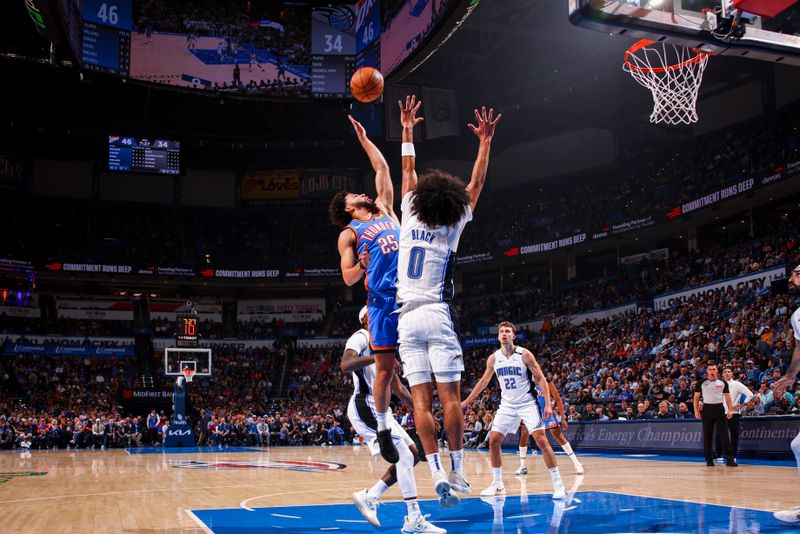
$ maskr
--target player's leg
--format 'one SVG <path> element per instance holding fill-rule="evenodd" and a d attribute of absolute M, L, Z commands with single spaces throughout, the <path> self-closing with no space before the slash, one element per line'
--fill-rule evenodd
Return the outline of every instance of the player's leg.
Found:
<path fill-rule="evenodd" d="M 542 454 L 544 462 L 548 469 L 554 489 L 553 499 L 565 499 L 565 489 L 560 475 L 556 458 L 547 438 L 546 432 L 542 426 L 539 411 L 539 406 L 535 405 L 523 410 L 521 414 L 529 429 L 533 429 L 533 436 Z"/>
<path fill-rule="evenodd" d="M 565 490 L 562 479 L 561 479 L 557 462 L 555 455 L 550 445 L 544 430 L 540 429 L 533 433 L 534 439 L 542 453 L 543 460 L 549 471 L 554 489 L 553 499 L 561 499 L 565 498 Z"/>
<path fill-rule="evenodd" d="M 489 443 L 490 452 L 489 456 L 492 473 L 492 483 L 485 489 L 480 492 L 482 496 L 488 497 L 505 494 L 505 489 L 502 472 L 502 459 L 501 455 L 502 444 L 506 435 L 502 430 L 498 431 L 493 428 L 490 432 Z"/>
<path fill-rule="evenodd" d="M 433 484 L 441 505 L 445 507 L 456 506 L 460 501 L 459 497 L 453 493 L 447 476 L 443 468 L 438 447 L 434 418 L 432 412 L 433 386 L 430 381 L 430 372 L 415 372 L 406 374 L 410 387 L 414 404 L 414 413 L 416 429 L 426 456 L 427 462 L 432 475 Z"/>
<path fill-rule="evenodd" d="M 520 466 L 515 473 L 517 475 L 526 475 L 528 472 L 526 465 L 526 459 L 529 440 L 529 433 L 527 427 L 521 422 L 519 429 L 519 454 Z"/>
<path fill-rule="evenodd" d="M 463 464 L 464 417 L 461 408 L 461 395 L 460 390 L 461 376 L 464 369 L 462 348 L 447 303 L 424 307 L 420 310 L 426 323 L 440 325 L 440 329 L 435 338 L 428 342 L 428 354 L 430 365 L 436 379 L 438 393 L 444 414 L 444 429 L 448 439 L 451 461 L 450 484 L 457 491 L 468 494 L 473 491 L 465 476 Z"/>
<path fill-rule="evenodd" d="M 461 375 L 460 371 L 446 373 L 435 373 L 439 398 L 444 414 L 444 425 L 449 445 L 449 451 L 451 462 L 451 470 L 449 474 L 449 481 L 452 487 L 457 491 L 468 494 L 472 493 L 472 487 L 466 479 L 463 465 L 464 457 L 463 445 L 464 427 L 463 413 L 461 409 L 460 380 L 451 380 Z"/>
<path fill-rule="evenodd" d="M 778 511 L 773 514 L 775 518 L 787 523 L 792 523 L 796 524 L 800 523 L 800 506 L 786 510 Z M 797 464 L 798 471 L 800 474 L 800 433 L 798 433 L 791 443 L 791 449 L 795 456 Z"/>
<path fill-rule="evenodd" d="M 395 357 L 398 339 L 397 328 L 397 314 L 392 313 L 397 309 L 394 300 L 385 301 L 371 296 L 368 300 L 368 326 L 371 338 L 371 347 L 375 358 L 376 372 L 373 387 L 373 393 L 376 411 L 378 440 L 381 450 L 381 456 L 390 463 L 396 463 L 399 459 L 397 450 L 391 437 L 389 404 L 391 395 L 391 383 L 395 370 Z"/>
<path fill-rule="evenodd" d="M 570 444 L 562 432 L 559 426 L 549 428 L 551 434 L 571 460 L 575 468 L 577 474 L 584 474 L 584 468 L 577 458 Z"/>
<path fill-rule="evenodd" d="M 481 496 L 492 496 L 505 493 L 502 472 L 502 461 L 501 452 L 503 440 L 507 434 L 516 431 L 520 423 L 520 418 L 516 412 L 501 403 L 494 419 L 492 428 L 489 434 L 490 462 L 492 473 L 492 484 L 481 492 Z"/>

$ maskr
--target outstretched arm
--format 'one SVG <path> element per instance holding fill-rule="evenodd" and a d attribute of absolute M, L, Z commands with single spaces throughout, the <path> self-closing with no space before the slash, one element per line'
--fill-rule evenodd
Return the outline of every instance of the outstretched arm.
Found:
<path fill-rule="evenodd" d="M 468 124 L 469 128 L 475 133 L 479 140 L 479 146 L 471 177 L 470 182 L 466 188 L 470 198 L 471 209 L 474 210 L 483 188 L 485 182 L 489 160 L 491 143 L 496 125 L 503 115 L 498 113 L 497 117 L 493 117 L 494 111 L 491 107 L 487 116 L 486 107 L 482 107 L 480 113 L 476 108 L 474 111 L 477 125 Z"/>
<path fill-rule="evenodd" d="M 404 403 L 413 410 L 413 401 L 411 393 L 408 390 L 402 383 L 398 374 L 394 373 L 391 384 L 392 393 L 393 391 L 401 400 Z"/>
<path fill-rule="evenodd" d="M 349 349 L 345 349 L 340 365 L 341 372 L 345 373 L 354 372 L 375 363 L 375 359 L 374 356 L 367 356 L 361 357 L 355 350 Z"/>
<path fill-rule="evenodd" d="M 416 96 L 412 95 L 406 97 L 405 103 L 398 101 L 400 112 L 400 119 L 402 127 L 402 144 L 411 143 L 413 146 L 413 130 L 416 125 L 425 119 L 416 115 L 422 105 L 422 101 L 416 101 Z M 402 197 L 416 188 L 417 182 L 417 175 L 415 169 L 415 156 L 412 151 L 412 155 L 407 155 L 404 150 L 402 158 Z"/>
<path fill-rule="evenodd" d="M 494 363 L 495 359 L 493 354 L 487 360 L 486 370 L 466 399 L 461 404 L 462 409 L 470 404 L 471 404 L 478 395 L 487 387 L 491 380 L 494 373 Z"/>
<path fill-rule="evenodd" d="M 355 119 L 352 115 L 348 115 L 348 118 L 352 124 L 359 141 L 366 153 L 375 172 L 375 182 L 377 195 L 376 202 L 378 208 L 399 224 L 399 222 L 393 210 L 393 186 L 388 165 L 383 155 L 377 147 L 367 136 L 365 129 L 362 124 Z"/>

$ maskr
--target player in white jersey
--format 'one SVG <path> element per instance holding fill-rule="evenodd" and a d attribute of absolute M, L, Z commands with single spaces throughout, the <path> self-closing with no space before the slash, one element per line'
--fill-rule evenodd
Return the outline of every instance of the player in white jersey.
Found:
<path fill-rule="evenodd" d="M 421 513 L 417 499 L 417 490 L 413 470 L 420 456 L 413 440 L 389 413 L 390 421 L 389 426 L 394 443 L 399 453 L 399 461 L 389 467 L 384 476 L 370 488 L 353 493 L 353 501 L 367 521 L 377 528 L 381 526 L 377 516 L 377 507 L 381 497 L 389 487 L 398 482 L 407 507 L 407 515 L 404 520 L 402 532 L 418 534 L 422 533 L 443 534 L 447 531 L 429 523 Z M 354 333 L 347 341 L 340 366 L 343 372 L 352 374 L 354 385 L 354 392 L 348 404 L 348 416 L 357 433 L 363 437 L 373 456 L 380 455 L 380 447 L 377 441 L 377 423 L 373 389 L 376 372 L 375 359 L 370 350 L 370 335 L 366 324 L 367 309 L 365 306 L 358 315 L 363 328 Z M 410 392 L 404 387 L 395 372 L 391 384 L 392 391 L 408 405 L 413 406 Z"/>
<path fill-rule="evenodd" d="M 501 390 L 501 404 L 495 416 L 490 434 L 490 460 L 493 476 L 493 483 L 480 494 L 484 496 L 492 496 L 506 493 L 502 477 L 501 447 L 506 434 L 516 432 L 522 420 L 533 436 L 541 451 L 545 463 L 549 470 L 554 489 L 553 499 L 565 499 L 565 491 L 555 456 L 544 431 L 544 421 L 552 416 L 550 392 L 546 379 L 534 355 L 526 349 L 514 345 L 516 329 L 511 322 L 501 322 L 498 329 L 498 339 L 502 347 L 488 357 L 485 372 L 461 406 L 467 407 L 489 384 L 493 376 L 497 377 Z M 533 384 L 539 387 L 544 399 L 544 410 L 540 408 Z"/>
<path fill-rule="evenodd" d="M 790 364 L 785 375 L 779 379 L 772 385 L 774 397 L 777 399 L 783 396 L 785 390 L 792 387 L 800 371 L 800 307 L 791 315 L 791 323 L 795 339 L 795 346 Z M 789 523 L 800 523 L 800 506 L 791 509 L 775 512 L 774 515 L 777 519 Z M 800 288 L 800 264 L 792 271 L 788 281 L 790 290 L 796 293 Z M 791 448 L 796 458 L 799 473 L 800 471 L 800 433 L 798 433 L 791 443 Z"/>
<path fill-rule="evenodd" d="M 402 162 L 402 212 L 398 261 L 397 300 L 401 307 L 398 325 L 399 352 L 414 401 L 415 423 L 432 475 L 433 483 L 441 505 L 447 507 L 458 505 L 460 499 L 451 490 L 471 494 L 471 487 L 464 476 L 463 457 L 463 440 L 464 422 L 460 407 L 460 379 L 464 368 L 462 351 L 453 314 L 449 305 L 454 293 L 452 271 L 459 240 L 466 223 L 470 221 L 485 181 L 492 138 L 500 115 L 493 117 L 493 110 L 475 110 L 477 125 L 469 125 L 480 141 L 469 185 L 441 171 L 429 171 L 417 179 L 412 128 L 423 119 L 416 116 L 421 104 L 412 96 L 399 103 L 403 133 Z M 442 468 L 432 412 L 433 387 L 432 374 L 436 379 L 438 394 L 444 413 L 444 425 L 449 444 L 451 467 L 449 478 Z"/>

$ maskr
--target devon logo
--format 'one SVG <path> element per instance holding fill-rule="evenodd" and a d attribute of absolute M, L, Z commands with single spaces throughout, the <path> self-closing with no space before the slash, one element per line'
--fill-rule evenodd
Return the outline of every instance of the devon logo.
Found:
<path fill-rule="evenodd" d="M 4 483 L 9 481 L 15 478 L 24 477 L 43 476 L 47 474 L 47 472 L 0 472 L 0 483 Z"/>
<path fill-rule="evenodd" d="M 192 469 L 276 469 L 294 471 L 324 471 L 328 470 L 333 471 L 346 469 L 346 465 L 332 462 L 277 461 L 262 460 L 260 461 L 192 461 L 176 462 L 171 465 L 174 467 Z"/>

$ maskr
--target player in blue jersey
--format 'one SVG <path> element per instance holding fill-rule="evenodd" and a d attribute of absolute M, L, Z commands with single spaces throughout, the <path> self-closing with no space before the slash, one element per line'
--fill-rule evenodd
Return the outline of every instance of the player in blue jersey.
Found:
<path fill-rule="evenodd" d="M 387 162 L 380 151 L 367 136 L 364 127 L 350 115 L 349 117 L 358 138 L 369 158 L 375 173 L 377 197 L 374 201 L 365 194 L 341 192 L 334 197 L 329 207 L 330 218 L 333 223 L 343 228 L 338 240 L 341 274 L 346 285 L 352 286 L 363 278 L 367 292 L 368 324 L 371 340 L 371 349 L 375 357 L 376 373 L 373 393 L 376 409 L 377 429 L 377 439 L 382 457 L 390 463 L 398 463 L 399 455 L 391 437 L 389 404 L 391 379 L 394 374 L 398 335 L 397 328 L 398 321 L 396 297 L 397 263 L 399 244 L 399 221 L 393 210 L 393 187 Z"/>
<path fill-rule="evenodd" d="M 584 468 L 577 458 L 569 442 L 561 430 L 566 431 L 568 427 L 568 424 L 563 401 L 553 383 L 548 381 L 550 396 L 553 401 L 555 408 L 550 417 L 544 420 L 544 430 L 537 431 L 543 433 L 547 429 L 562 448 L 574 465 L 576 474 L 579 475 L 584 475 Z M 520 467 L 515 474 L 520 475 L 527 475 L 527 469 L 525 463 L 525 459 L 529 441 L 529 432 L 524 423 L 521 423 L 519 430 L 520 437 L 519 444 L 519 449 Z M 537 385 L 535 388 L 539 405 L 543 412 L 545 406 L 544 397 L 541 393 L 541 388 Z"/>

